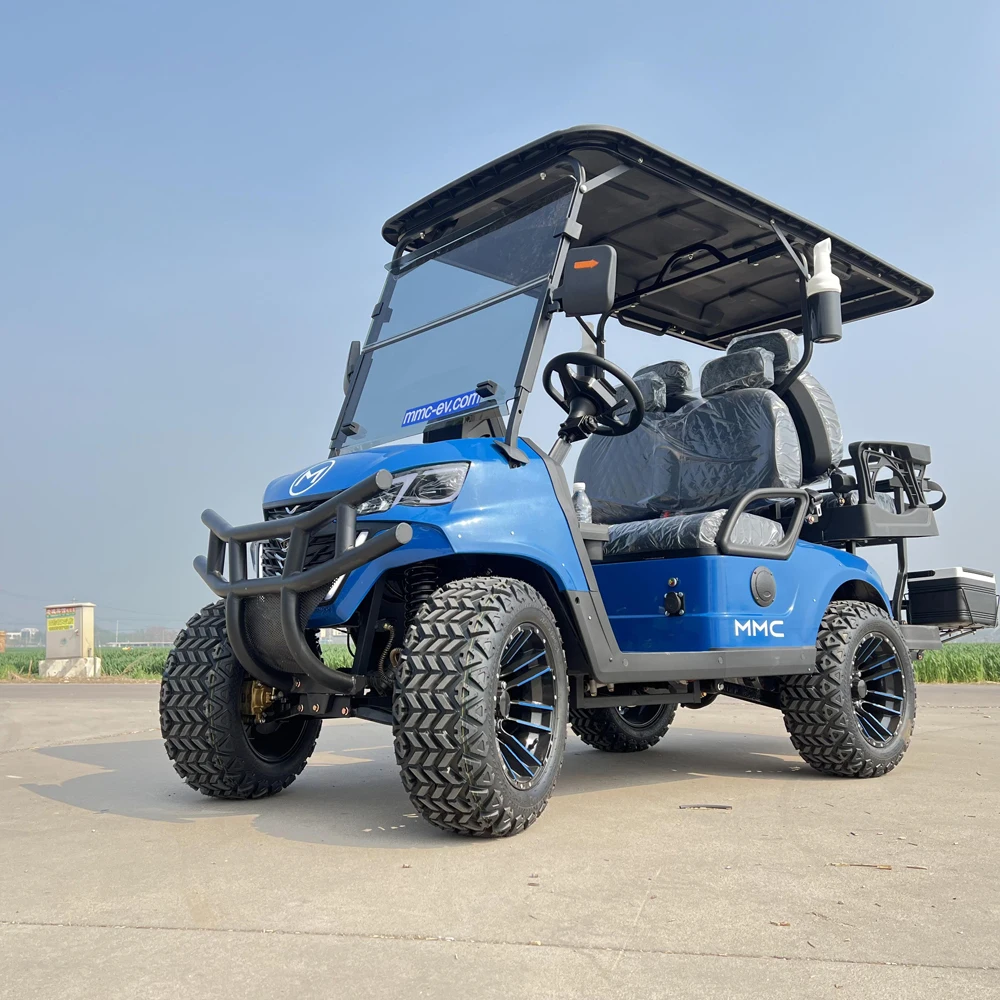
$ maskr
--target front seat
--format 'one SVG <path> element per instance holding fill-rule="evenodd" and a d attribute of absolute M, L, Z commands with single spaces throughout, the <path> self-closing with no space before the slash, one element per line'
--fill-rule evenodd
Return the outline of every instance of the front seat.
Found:
<path fill-rule="evenodd" d="M 641 384 L 647 413 L 639 427 L 625 437 L 589 437 L 582 450 L 574 478 L 586 482 L 596 521 L 609 524 L 610 539 L 605 548 L 605 559 L 670 552 L 715 553 L 715 539 L 727 508 L 746 492 L 755 488 L 800 487 L 802 478 L 801 453 L 795 427 L 787 406 L 769 389 L 774 384 L 773 353 L 758 347 L 751 347 L 706 363 L 701 378 L 702 399 L 695 398 L 669 413 L 656 395 Z M 732 540 L 745 544 L 778 546 L 785 535 L 778 521 L 748 513 L 739 518 Z"/>

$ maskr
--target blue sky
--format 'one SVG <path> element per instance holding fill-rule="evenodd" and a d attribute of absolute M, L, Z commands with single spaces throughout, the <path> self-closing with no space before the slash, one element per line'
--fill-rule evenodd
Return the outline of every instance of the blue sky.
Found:
<path fill-rule="evenodd" d="M 552 129 L 589 121 L 623 126 L 852 240 L 936 287 L 935 299 L 918 309 L 848 326 L 842 344 L 818 349 L 813 369 L 835 396 L 850 441 L 861 437 L 927 441 L 934 450 L 933 474 L 950 491 L 939 538 L 912 546 L 915 566 L 968 565 L 1000 570 L 1000 545 L 990 517 L 1000 481 L 993 452 L 997 390 L 996 279 L 1000 6 L 984 2 L 711 3 L 434 3 L 33 3 L 0 2 L 0 336 L 3 357 L 0 628 L 35 623 L 44 602 L 93 600 L 103 623 L 178 625 L 210 597 L 189 566 L 205 539 L 197 515 L 211 505 L 234 521 L 256 518 L 262 489 L 271 478 L 322 457 L 341 399 L 341 375 L 348 341 L 364 335 L 389 252 L 379 231 L 384 218 L 455 176 Z M 702 363 L 698 350 L 621 330 L 608 353 L 628 369 L 671 356 Z M 527 429 L 551 441 L 556 414 L 538 401 Z"/>

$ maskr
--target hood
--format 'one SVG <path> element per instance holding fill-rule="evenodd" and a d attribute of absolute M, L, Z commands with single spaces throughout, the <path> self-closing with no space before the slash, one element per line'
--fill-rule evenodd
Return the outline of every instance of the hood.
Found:
<path fill-rule="evenodd" d="M 263 501 L 264 506 L 286 502 L 300 502 L 305 498 L 325 498 L 362 480 L 383 468 L 395 473 L 418 466 L 456 461 L 465 461 L 490 454 L 492 443 L 487 438 L 437 442 L 393 445 L 355 452 L 319 461 L 303 469 L 274 479 L 265 490 Z"/>

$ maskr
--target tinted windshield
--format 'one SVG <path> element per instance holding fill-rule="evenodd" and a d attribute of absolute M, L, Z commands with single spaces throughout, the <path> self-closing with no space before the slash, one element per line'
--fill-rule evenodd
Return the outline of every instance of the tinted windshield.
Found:
<path fill-rule="evenodd" d="M 505 216 L 434 253 L 415 254 L 393 264 L 363 354 L 360 375 L 343 421 L 357 426 L 358 431 L 341 442 L 341 450 L 347 452 L 393 441 L 420 432 L 426 422 L 497 402 L 506 413 L 506 402 L 512 397 L 527 342 L 533 332 L 548 285 L 572 193 L 563 187 L 545 202 Z M 495 397 L 485 400 L 476 393 L 477 383 L 493 380 L 498 387 Z"/>

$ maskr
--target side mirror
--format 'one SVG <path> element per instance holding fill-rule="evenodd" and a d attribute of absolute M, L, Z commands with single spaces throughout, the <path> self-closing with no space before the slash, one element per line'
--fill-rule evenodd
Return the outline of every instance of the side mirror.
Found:
<path fill-rule="evenodd" d="M 570 249 L 567 255 L 561 287 L 555 293 L 561 304 L 561 310 L 568 316 L 602 315 L 610 311 L 615 299 L 617 268 L 617 253 L 614 247 L 606 245 Z"/>
<path fill-rule="evenodd" d="M 361 355 L 361 344 L 359 340 L 355 340 L 351 342 L 344 374 L 343 386 L 345 395 L 348 393 L 351 381 L 354 374 L 358 367 Z"/>

